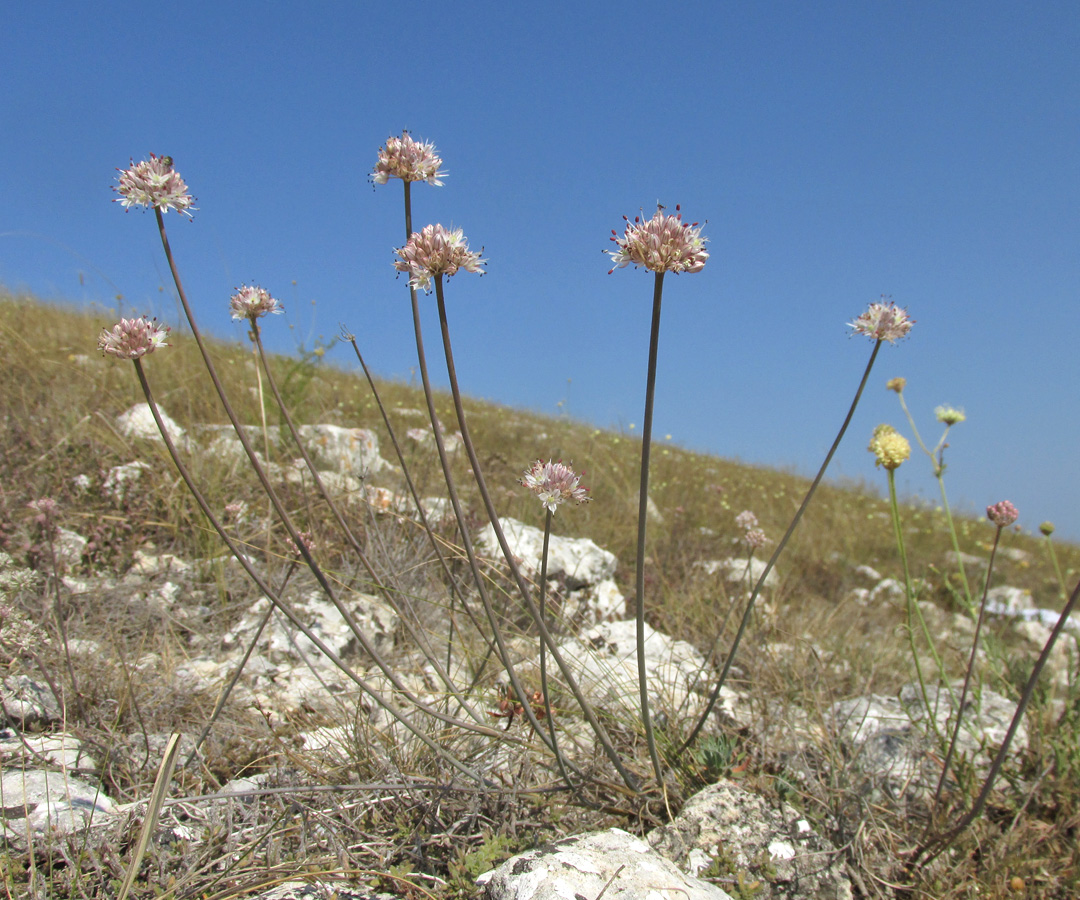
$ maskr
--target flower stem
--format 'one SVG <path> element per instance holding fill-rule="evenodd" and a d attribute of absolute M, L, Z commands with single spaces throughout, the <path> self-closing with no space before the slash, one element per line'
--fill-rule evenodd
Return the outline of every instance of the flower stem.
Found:
<path fill-rule="evenodd" d="M 563 757 L 557 747 L 557 739 L 548 686 L 546 659 L 546 643 L 540 641 L 540 665 L 541 693 L 553 752 L 563 778 L 570 789 L 576 790 L 563 761 Z M 550 536 L 553 515 L 551 509 L 546 510 L 543 544 L 542 548 L 538 603 L 541 622 L 545 621 L 547 574 Z"/>
<path fill-rule="evenodd" d="M 651 440 L 664 272 L 656 272 L 655 276 L 642 436 L 635 580 L 636 602 L 635 610 L 636 630 L 636 644 L 640 711 L 647 744 L 657 783 L 663 785 L 663 774 L 650 715 L 645 650 L 645 559 L 648 515 Z"/>
<path fill-rule="evenodd" d="M 374 584 L 397 615 L 406 630 L 426 657 L 449 692 L 477 723 L 484 724 L 484 720 L 456 687 L 433 653 L 419 629 L 412 623 L 411 617 L 397 601 L 395 594 L 379 577 L 325 486 L 307 450 L 291 415 L 281 395 L 269 364 L 261 338 L 261 332 L 256 318 L 251 316 L 252 336 L 268 385 L 291 435 L 320 494 L 335 518 L 344 535 Z"/>
<path fill-rule="evenodd" d="M 451 344 L 443 287 L 443 275 L 435 276 L 435 285 L 444 352 L 451 391 L 459 426 L 474 478 L 492 528 L 528 611 L 540 631 L 541 640 L 547 642 L 554 660 L 609 759 L 629 788 L 638 792 L 638 781 L 625 767 L 609 736 L 585 697 L 571 671 L 558 649 L 542 618 L 506 538 L 485 481 L 470 433 L 461 398 Z M 515 683 L 514 687 L 532 726 L 540 732 L 531 705 L 519 685 Z M 465 532 L 462 541 L 471 553 L 471 542 Z M 513 670 L 508 668 L 508 674 L 514 679 Z M 494 614 L 485 607 L 489 617 Z M 547 735 L 541 735 L 547 744 Z"/>
<path fill-rule="evenodd" d="M 924 842 L 915 852 L 907 864 L 909 872 L 925 856 L 924 865 L 928 864 L 950 846 L 953 842 L 981 813 L 1007 756 L 1012 741 L 1034 692 L 1038 680 L 1056 642 L 1067 622 L 1080 597 L 1080 581 L 1068 599 L 1028 678 L 1007 732 L 992 763 L 979 794 L 968 813 L 962 817 L 952 829 L 931 841 Z"/>
<path fill-rule="evenodd" d="M 911 578 L 903 533 L 895 484 L 895 470 L 891 468 L 887 470 L 890 502 L 890 512 L 902 567 L 907 605 L 907 629 L 912 656 L 920 691 L 926 711 L 927 718 L 939 740 L 944 740 L 937 725 L 936 708 L 930 702 L 928 692 L 920 658 L 916 645 L 913 618 L 918 620 L 938 670 L 939 676 L 944 682 L 944 670 L 923 615 L 915 597 L 914 585 Z"/>
<path fill-rule="evenodd" d="M 473 723 L 466 723 L 438 712 L 419 699 L 404 683 L 399 675 L 374 646 L 360 627 L 353 612 L 338 597 L 325 573 L 314 558 L 305 540 L 301 538 L 299 532 L 270 482 L 235 412 L 229 403 L 215 368 L 199 332 L 182 284 L 168 241 L 161 210 L 155 208 L 160 236 L 168 263 L 186 316 L 208 372 L 227 415 L 262 487 L 289 536 L 324 593 L 342 617 L 363 648 L 395 688 L 415 707 L 437 718 L 473 729 L 484 728 Z M 351 674 L 347 666 L 321 642 L 315 642 L 347 674 Z M 194 483 L 185 478 L 189 487 L 194 493 Z"/>
<path fill-rule="evenodd" d="M 917 442 L 925 454 L 930 458 L 934 475 L 938 483 L 942 501 L 942 505 L 964 593 L 964 600 L 969 612 L 973 611 L 974 605 L 959 544 L 958 537 L 947 496 L 944 480 L 944 465 L 941 458 L 927 447 L 920 435 L 913 417 L 901 391 L 898 395 L 900 403 Z M 945 438 L 944 434 L 936 449 L 937 453 L 943 454 Z"/>
<path fill-rule="evenodd" d="M 954 730 L 948 747 L 935 793 L 933 806 L 936 807 L 940 799 L 958 739 L 962 722 L 965 704 L 970 682 L 976 661 L 980 635 L 985 616 L 985 612 L 991 576 L 1002 529 L 998 525 L 989 559 L 984 587 L 980 604 L 969 661 L 965 674 L 960 696 L 956 706 Z"/>
<path fill-rule="evenodd" d="M 343 336 L 352 346 L 364 373 L 386 428 L 422 526 L 433 552 L 438 560 L 451 592 L 451 602 L 447 643 L 447 654 L 446 671 L 451 672 L 452 655 L 455 627 L 455 602 L 460 602 L 466 614 L 487 646 L 489 655 L 495 652 L 494 644 L 487 638 L 471 607 L 466 601 L 451 571 L 429 521 L 410 473 L 409 468 L 374 380 L 359 349 L 355 336 L 343 329 Z"/>
<path fill-rule="evenodd" d="M 782 538 L 778 543 L 759 578 L 745 609 L 739 628 L 708 702 L 690 735 L 679 749 L 680 755 L 691 746 L 700 734 L 718 699 L 750 619 L 753 608 L 769 574 L 782 553 L 809 505 L 823 477 L 849 426 L 868 380 L 882 342 L 877 340 L 864 371 L 862 378 L 840 429 L 805 497 Z M 717 638 L 707 658 L 711 658 L 722 633 Z"/>
<path fill-rule="evenodd" d="M 370 696 L 380 706 L 438 755 L 460 771 L 482 784 L 486 781 L 429 737 L 364 679 L 358 675 L 302 621 L 258 573 L 218 520 L 181 459 L 161 417 L 140 359 L 135 359 L 134 363 L 137 375 L 153 417 L 173 462 L 200 509 L 247 574 L 267 598 L 290 619 L 293 624 L 349 678 Z M 498 733 L 484 728 L 484 732 L 496 737 Z M 193 760 L 197 745 L 188 762 Z"/>

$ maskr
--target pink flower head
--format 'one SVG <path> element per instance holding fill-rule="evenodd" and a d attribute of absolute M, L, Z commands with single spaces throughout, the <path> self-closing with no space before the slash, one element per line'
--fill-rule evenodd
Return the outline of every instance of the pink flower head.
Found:
<path fill-rule="evenodd" d="M 236 289 L 237 293 L 230 298 L 231 317 L 235 320 L 258 318 L 270 314 L 279 314 L 284 312 L 283 306 L 264 289 L 256 285 L 245 286 Z"/>
<path fill-rule="evenodd" d="M 380 148 L 377 163 L 372 175 L 373 182 L 384 185 L 392 176 L 407 182 L 424 181 L 435 186 L 442 186 L 440 177 L 448 173 L 439 171 L 443 161 L 436 153 L 434 144 L 417 142 L 407 132 L 403 130 L 402 136 L 388 138 L 384 147 Z"/>
<path fill-rule="evenodd" d="M 479 254 L 469 251 L 462 229 L 447 230 L 442 224 L 426 225 L 421 232 L 412 234 L 406 246 L 395 251 L 400 259 L 394 262 L 396 270 L 410 273 L 410 285 L 429 291 L 431 278 L 441 275 L 452 276 L 460 269 L 484 275 L 482 267 L 486 262 Z"/>
<path fill-rule="evenodd" d="M 769 542 L 763 530 L 759 528 L 750 528 L 746 533 L 743 539 L 749 549 L 754 550 L 762 547 Z"/>
<path fill-rule="evenodd" d="M 306 531 L 300 531 L 298 535 L 300 542 L 310 555 L 318 548 L 311 533 Z M 302 554 L 300 547 L 290 537 L 286 537 L 285 540 L 287 545 L 294 555 L 301 556 Z"/>
<path fill-rule="evenodd" d="M 863 334 L 877 341 L 885 341 L 894 342 L 907 336 L 915 322 L 907 313 L 906 309 L 898 308 L 893 302 L 875 302 L 870 305 L 869 309 L 848 325 L 854 329 L 852 334 Z"/>
<path fill-rule="evenodd" d="M 1014 505 L 1009 501 L 1001 501 L 986 508 L 987 515 L 991 522 L 1000 528 L 1005 528 L 1013 524 L 1018 518 L 1019 513 Z"/>
<path fill-rule="evenodd" d="M 98 346 L 103 355 L 112 355 L 118 358 L 135 360 L 154 351 L 160 346 L 169 346 L 165 340 L 170 330 L 168 326 L 158 324 L 156 319 L 141 317 L 134 319 L 122 319 L 111 330 L 103 329 L 99 337 Z"/>
<path fill-rule="evenodd" d="M 137 206 L 156 208 L 166 214 L 170 208 L 191 217 L 194 200 L 181 176 L 173 168 L 173 159 L 168 156 L 158 157 L 150 153 L 150 158 L 135 165 L 134 160 L 128 169 L 119 171 L 118 185 L 112 189 L 122 196 L 113 199 L 126 208 Z"/>
<path fill-rule="evenodd" d="M 580 486 L 580 477 L 572 469 L 560 462 L 537 460 L 524 474 L 519 482 L 538 496 L 543 504 L 551 513 L 555 513 L 560 503 L 569 500 L 579 504 L 589 501 L 587 494 L 588 489 Z"/>
<path fill-rule="evenodd" d="M 746 510 L 736 516 L 735 522 L 737 526 L 748 531 L 758 526 L 758 519 L 752 511 Z"/>
<path fill-rule="evenodd" d="M 677 205 L 675 216 L 664 215 L 660 208 L 648 222 L 642 222 L 637 216 L 632 224 L 625 215 L 626 227 L 622 239 L 614 229 L 610 240 L 617 244 L 617 250 L 608 252 L 615 264 L 608 274 L 613 272 L 615 267 L 624 267 L 630 263 L 658 273 L 671 272 L 699 272 L 703 267 L 710 254 L 704 249 L 704 243 L 698 223 L 686 224 L 681 221 L 681 214 Z"/>
<path fill-rule="evenodd" d="M 56 517 L 59 508 L 57 502 L 50 498 L 44 497 L 27 504 L 27 507 L 37 513 L 36 521 L 43 525 Z"/>

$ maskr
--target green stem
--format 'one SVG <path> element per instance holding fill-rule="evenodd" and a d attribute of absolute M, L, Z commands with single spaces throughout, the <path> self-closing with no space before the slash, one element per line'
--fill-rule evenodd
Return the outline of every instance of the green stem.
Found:
<path fill-rule="evenodd" d="M 926 446 L 919 432 L 901 391 L 898 395 L 901 407 L 908 421 L 915 439 L 922 450 L 930 459 L 934 475 L 938 483 L 944 512 L 957 566 L 964 592 L 964 599 L 970 613 L 974 606 L 956 530 L 946 492 L 944 480 L 944 465 L 940 458 Z M 935 450 L 942 453 L 949 426 Z"/>

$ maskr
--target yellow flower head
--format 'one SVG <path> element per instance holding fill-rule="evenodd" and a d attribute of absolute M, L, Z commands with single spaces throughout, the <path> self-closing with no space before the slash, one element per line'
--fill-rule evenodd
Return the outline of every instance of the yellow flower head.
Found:
<path fill-rule="evenodd" d="M 876 427 L 868 449 L 875 454 L 876 460 L 875 465 L 882 465 L 888 470 L 894 470 L 910 457 L 910 443 L 891 426 L 883 424 Z"/>

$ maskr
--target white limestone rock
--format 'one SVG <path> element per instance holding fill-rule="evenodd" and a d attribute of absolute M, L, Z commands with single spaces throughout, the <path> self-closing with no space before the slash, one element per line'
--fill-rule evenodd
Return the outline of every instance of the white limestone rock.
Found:
<path fill-rule="evenodd" d="M 558 579 L 571 591 L 590 585 L 594 585 L 613 578 L 617 565 L 616 557 L 587 538 L 574 539 L 552 535 L 549 544 L 547 572 L 549 579 Z M 506 540 L 514 556 L 520 560 L 523 570 L 531 577 L 537 576 L 540 570 L 544 531 L 510 518 L 501 521 Z M 501 560 L 502 554 L 493 527 L 489 524 L 477 537 L 477 544 L 483 554 Z"/>
<path fill-rule="evenodd" d="M 605 900 L 731 900 L 730 895 L 715 885 L 684 873 L 673 863 L 656 852 L 644 841 L 616 828 L 567 838 L 513 857 L 495 869 L 480 876 L 476 882 L 483 887 L 483 900 L 574 900 L 578 898 L 596 898 L 603 892 Z"/>
<path fill-rule="evenodd" d="M 762 900 L 851 900 L 853 894 L 849 879 L 844 873 L 844 856 L 826 839 L 815 833 L 808 822 L 789 806 L 773 807 L 765 799 L 730 781 L 720 781 L 690 798 L 673 821 L 652 831 L 647 837 L 651 846 L 690 875 L 739 886 L 757 883 L 753 896 Z"/>
<path fill-rule="evenodd" d="M 117 417 L 117 427 L 121 434 L 136 439 L 164 442 L 148 403 L 141 403 L 130 408 Z M 180 426 L 159 406 L 158 410 L 168 435 L 179 449 L 188 449 L 188 440 L 185 430 Z"/>

